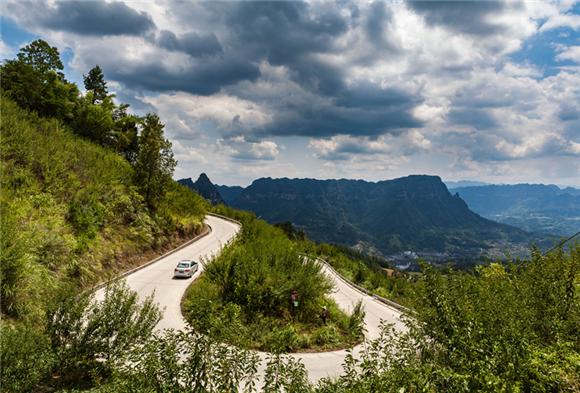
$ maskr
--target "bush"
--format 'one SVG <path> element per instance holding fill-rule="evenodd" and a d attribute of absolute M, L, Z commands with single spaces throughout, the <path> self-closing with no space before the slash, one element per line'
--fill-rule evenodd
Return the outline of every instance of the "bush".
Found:
<path fill-rule="evenodd" d="M 362 304 L 362 300 L 359 300 L 354 307 L 353 311 L 349 317 L 348 324 L 348 330 L 353 338 L 361 338 L 364 334 L 365 326 L 364 319 L 366 314 L 364 308 Z"/>
<path fill-rule="evenodd" d="M 190 288 L 184 297 L 183 308 L 187 319 L 197 331 L 206 333 L 219 340 L 247 347 L 277 352 L 285 352 L 305 349 L 316 342 L 311 336 L 313 331 L 320 323 L 320 312 L 324 303 L 328 306 L 334 320 L 339 321 L 336 339 L 330 344 L 335 347 L 345 347 L 355 341 L 349 331 L 348 317 L 327 296 L 333 287 L 317 262 L 300 256 L 293 242 L 287 238 L 282 230 L 271 226 L 249 214 L 238 212 L 235 216 L 242 221 L 242 229 L 237 241 L 229 246 L 216 258 L 207 264 L 203 275 Z M 297 307 L 293 303 L 291 297 L 294 290 L 298 294 Z M 231 214 L 228 208 L 218 206 L 218 210 Z"/>
<path fill-rule="evenodd" d="M 335 344 L 339 342 L 340 338 L 339 332 L 334 324 L 328 324 L 319 328 L 314 332 L 313 336 L 313 340 L 319 345 L 323 346 Z"/>
<path fill-rule="evenodd" d="M 91 293 L 76 294 L 70 290 L 62 290 L 54 300 L 53 306 L 47 311 L 47 333 L 50 338 L 53 350 L 57 358 L 57 372 L 61 375 L 64 382 L 84 380 L 91 380 L 93 376 L 105 373 L 121 358 L 125 351 L 150 336 L 161 316 L 160 312 L 154 304 L 152 296 L 140 304 L 136 293 L 128 289 L 123 282 L 115 282 L 105 288 L 104 299 L 100 302 L 95 301 Z"/>
<path fill-rule="evenodd" d="M 148 338 L 143 345 L 135 347 L 125 355 L 125 360 L 117 370 L 115 390 L 121 392 L 151 391 L 162 392 L 204 392 L 213 393 L 238 391 L 240 386 L 255 387 L 259 358 L 257 354 L 230 346 L 219 344 L 204 335 L 200 335 L 192 331 L 165 331 L 161 336 L 155 335 Z"/>
<path fill-rule="evenodd" d="M 31 391 L 44 379 L 49 376 L 55 360 L 50 347 L 50 341 L 47 336 L 38 331 L 38 329 L 32 328 L 23 324 L 10 325 L 4 322 L 0 324 L 0 347 L 1 351 L 0 364 L 0 385 L 3 391 L 10 392 L 24 392 Z"/>
<path fill-rule="evenodd" d="M 277 328 L 272 331 L 264 340 L 264 348 L 268 351 L 274 353 L 282 353 L 295 351 L 296 349 L 300 347 L 300 338 L 297 333 L 293 325 L 288 325 L 282 328 Z"/>

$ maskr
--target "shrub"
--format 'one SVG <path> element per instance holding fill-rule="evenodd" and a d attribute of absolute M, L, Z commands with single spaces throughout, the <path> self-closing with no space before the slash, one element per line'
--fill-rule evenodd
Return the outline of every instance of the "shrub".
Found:
<path fill-rule="evenodd" d="M 217 343 L 207 336 L 198 334 L 192 331 L 166 331 L 161 335 L 154 335 L 148 338 L 143 345 L 135 347 L 125 355 L 125 360 L 118 368 L 116 374 L 117 385 L 116 390 L 120 392 L 152 391 L 163 392 L 204 392 L 213 393 L 238 391 L 240 386 L 255 387 L 259 357 L 256 353 Z"/>
<path fill-rule="evenodd" d="M 363 336 L 365 328 L 364 317 L 365 319 L 365 313 L 364 308 L 362 304 L 362 300 L 359 300 L 356 304 L 349 318 L 348 323 L 348 330 L 353 338 L 360 338 Z"/>
<path fill-rule="evenodd" d="M 95 301 L 91 293 L 76 294 L 69 289 L 61 291 L 55 299 L 53 305 L 47 312 L 47 332 L 51 340 L 52 348 L 57 358 L 57 371 L 63 376 L 63 381 L 90 380 L 92 376 L 101 374 L 111 367 L 122 356 L 125 351 L 149 336 L 160 318 L 160 312 L 154 304 L 152 296 L 140 304 L 136 293 L 129 290 L 123 282 L 115 282 L 105 288 L 104 299 L 100 302 Z"/>
<path fill-rule="evenodd" d="M 3 391 L 10 392 L 23 392 L 32 391 L 37 385 L 40 382 L 49 375 L 55 360 L 51 350 L 49 338 L 37 329 L 19 323 L 15 325 L 10 325 L 4 322 L 0 324 L 0 350 L 1 354 L 0 361 L 0 385 Z"/>
<path fill-rule="evenodd" d="M 267 351 L 275 353 L 282 353 L 295 351 L 296 349 L 300 347 L 300 339 L 293 325 L 288 325 L 282 328 L 277 328 L 272 331 L 264 340 L 264 347 Z"/>
<path fill-rule="evenodd" d="M 313 335 L 313 339 L 317 344 L 322 345 L 328 345 L 335 344 L 340 341 L 340 336 L 337 329 L 335 325 L 331 323 L 323 326 L 319 328 L 315 331 Z"/>

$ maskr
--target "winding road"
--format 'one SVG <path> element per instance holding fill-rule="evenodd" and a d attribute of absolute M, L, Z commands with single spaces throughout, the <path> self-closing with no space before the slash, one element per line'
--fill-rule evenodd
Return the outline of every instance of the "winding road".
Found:
<path fill-rule="evenodd" d="M 209 234 L 145 267 L 130 274 L 125 277 L 126 282 L 130 288 L 138 293 L 140 297 L 144 298 L 154 293 L 154 299 L 163 311 L 163 317 L 155 329 L 181 329 L 185 327 L 186 323 L 181 313 L 180 302 L 187 288 L 201 273 L 203 267 L 190 279 L 173 279 L 173 271 L 178 262 L 183 259 L 192 259 L 197 261 L 210 258 L 219 252 L 229 241 L 233 240 L 240 228 L 238 224 L 215 216 L 206 216 L 206 222 L 212 229 Z M 324 270 L 335 286 L 332 296 L 339 306 L 346 311 L 350 311 L 356 302 L 362 300 L 366 314 L 365 321 L 368 338 L 372 339 L 378 337 L 381 320 L 394 324 L 398 329 L 405 329 L 400 319 L 400 312 L 359 291 L 344 281 L 334 272 L 325 265 Z M 346 351 L 342 350 L 333 352 L 317 353 L 293 354 L 292 356 L 302 361 L 308 371 L 310 379 L 315 381 L 328 376 L 332 377 L 340 375 Z M 96 292 L 97 299 L 103 296 L 103 289 Z M 360 346 L 354 349 L 355 354 L 361 350 Z"/>

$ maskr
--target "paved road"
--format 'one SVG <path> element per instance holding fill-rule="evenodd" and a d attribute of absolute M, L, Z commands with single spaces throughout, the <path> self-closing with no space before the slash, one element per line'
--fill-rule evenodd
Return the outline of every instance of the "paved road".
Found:
<path fill-rule="evenodd" d="M 379 328 L 381 320 L 389 323 L 393 323 L 397 329 L 403 330 L 406 328 L 400 319 L 401 313 L 397 310 L 388 306 L 381 302 L 357 290 L 340 279 L 330 268 L 324 267 L 325 272 L 335 285 L 335 290 L 332 296 L 339 306 L 344 310 L 350 312 L 358 300 L 362 300 L 365 312 L 365 325 L 367 332 L 366 336 L 370 339 L 377 338 L 380 332 Z M 300 359 L 308 371 L 311 381 L 316 381 L 324 377 L 335 377 L 340 375 L 342 370 L 342 364 L 346 355 L 346 350 L 321 353 L 295 354 L 294 357 Z M 362 349 L 362 346 L 358 346 L 354 350 L 355 357 Z"/>
<path fill-rule="evenodd" d="M 163 311 L 163 317 L 157 326 L 158 330 L 167 328 L 180 329 L 184 328 L 186 323 L 181 313 L 180 302 L 187 288 L 191 284 L 192 279 L 173 279 L 174 270 L 179 260 L 188 259 L 199 261 L 203 258 L 208 258 L 220 251 L 223 246 L 233 239 L 239 230 L 239 225 L 213 216 L 207 216 L 205 221 L 212 229 L 210 233 L 197 241 L 164 258 L 159 261 L 129 275 L 125 279 L 129 287 L 138 293 L 142 300 L 153 293 L 155 301 Z M 105 290 L 99 290 L 96 294 L 97 299 L 103 298 Z M 193 276 L 193 281 L 197 278 L 203 269 L 201 265 L 199 271 Z"/>
<path fill-rule="evenodd" d="M 198 261 L 202 258 L 209 258 L 219 252 L 228 241 L 232 240 L 240 229 L 238 225 L 223 219 L 207 215 L 206 222 L 212 229 L 211 233 L 186 247 L 150 265 L 127 276 L 126 281 L 129 287 L 135 290 L 142 299 L 155 292 L 155 300 L 164 311 L 163 316 L 156 328 L 161 329 L 171 328 L 178 329 L 184 328 L 186 323 L 180 311 L 180 301 L 186 289 L 193 279 L 173 279 L 173 270 L 180 259 L 192 259 Z M 393 323 L 400 329 L 405 329 L 400 319 L 400 312 L 355 289 L 343 281 L 325 266 L 324 271 L 336 285 L 332 296 L 342 309 L 350 311 L 359 299 L 363 301 L 366 314 L 365 321 L 368 339 L 376 338 L 379 332 L 378 328 L 381 320 Z M 328 376 L 336 376 L 340 375 L 346 351 L 335 351 L 335 352 L 301 354 L 292 355 L 304 363 L 312 381 Z M 97 298 L 103 298 L 103 289 L 97 292 Z M 200 267 L 200 271 L 193 276 L 194 281 L 204 268 Z M 362 349 L 359 345 L 355 350 L 355 354 Z"/>

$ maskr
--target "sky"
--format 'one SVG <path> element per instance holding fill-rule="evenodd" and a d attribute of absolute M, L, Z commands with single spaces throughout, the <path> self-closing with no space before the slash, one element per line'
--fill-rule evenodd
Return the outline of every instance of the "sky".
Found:
<path fill-rule="evenodd" d="M 258 177 L 354 178 L 374 181 L 416 174 L 437 175 L 448 181 L 475 180 L 493 183 L 546 183 L 580 187 L 580 1 L 491 2 L 418 2 L 414 1 L 356 2 L 345 0 L 334 2 L 199 2 L 163 0 L 113 2 L 39 1 L 2 1 L 0 8 L 1 22 L 0 58 L 9 59 L 34 38 L 42 38 L 60 50 L 67 78 L 82 85 L 82 78 L 96 63 L 103 69 L 110 90 L 137 113 L 157 112 L 166 126 L 165 131 L 178 161 L 174 178 L 195 177 L 204 171 L 215 183 L 246 186 Z"/>

